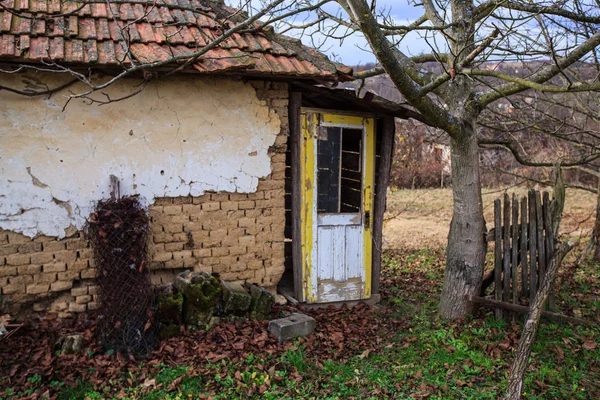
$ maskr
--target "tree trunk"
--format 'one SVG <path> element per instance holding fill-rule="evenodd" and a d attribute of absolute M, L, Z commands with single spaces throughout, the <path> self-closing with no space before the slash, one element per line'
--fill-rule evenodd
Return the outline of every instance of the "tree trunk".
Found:
<path fill-rule="evenodd" d="M 535 297 L 526 320 L 514 360 L 511 366 L 507 387 L 504 400 L 519 400 L 521 397 L 524 373 L 529 363 L 529 358 L 533 344 L 540 322 L 544 307 L 548 299 L 552 284 L 556 277 L 558 269 L 563 258 L 575 245 L 575 241 L 570 241 L 567 243 L 563 243 L 555 252 L 550 262 L 547 272 Z"/>
<path fill-rule="evenodd" d="M 484 229 L 484 222 L 480 180 L 478 145 L 474 123 L 465 126 L 462 134 L 451 140 L 452 183 L 454 204 L 453 209 L 453 217 L 450 228 L 447 251 L 447 262 L 440 306 L 440 313 L 442 317 L 451 319 L 462 318 L 472 311 L 472 304 L 466 301 L 466 295 L 478 296 L 483 278 L 483 267 L 485 256 Z"/>
<path fill-rule="evenodd" d="M 591 239 L 593 250 L 593 261 L 598 262 L 600 261 L 600 178 L 598 178 L 597 195 L 597 204 L 596 211 L 594 228 Z"/>

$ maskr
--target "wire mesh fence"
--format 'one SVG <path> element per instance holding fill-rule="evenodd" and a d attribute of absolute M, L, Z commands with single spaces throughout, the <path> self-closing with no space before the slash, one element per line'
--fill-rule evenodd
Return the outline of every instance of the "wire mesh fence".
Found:
<path fill-rule="evenodd" d="M 100 303 L 98 327 L 98 338 L 105 350 L 119 351 L 141 357 L 148 355 L 154 348 L 158 341 L 158 331 L 155 319 L 157 305 L 156 294 L 151 284 L 147 261 L 148 253 L 149 219 L 145 210 L 135 195 L 114 200 L 104 200 L 99 202 L 89 221 L 88 232 L 98 273 L 99 299 Z"/>

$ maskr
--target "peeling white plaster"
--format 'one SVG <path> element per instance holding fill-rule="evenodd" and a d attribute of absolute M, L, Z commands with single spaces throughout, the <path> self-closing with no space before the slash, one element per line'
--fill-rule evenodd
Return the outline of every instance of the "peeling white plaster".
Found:
<path fill-rule="evenodd" d="M 280 119 L 264 102 L 257 99 L 255 91 L 249 84 L 230 80 L 186 78 L 158 82 L 148 86 L 141 94 L 127 100 L 103 106 L 89 105 L 80 100 L 72 101 L 63 113 L 64 95 L 56 94 L 50 99 L 32 99 L 2 92 L 0 98 L 0 227 L 32 237 L 41 234 L 63 238 L 68 227 L 82 228 L 97 200 L 108 197 L 110 173 L 121 179 L 121 194 L 138 193 L 150 204 L 155 197 L 201 195 L 206 191 L 255 192 L 260 178 L 271 173 L 269 150 L 280 130 Z M 134 82 L 122 81 L 110 89 L 111 97 L 116 98 L 131 92 Z M 17 83 L 14 78 L 0 75 L 0 84 L 15 87 Z"/>

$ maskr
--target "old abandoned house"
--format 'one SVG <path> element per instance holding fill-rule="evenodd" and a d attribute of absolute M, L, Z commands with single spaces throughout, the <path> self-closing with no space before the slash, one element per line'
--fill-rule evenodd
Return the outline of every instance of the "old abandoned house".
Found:
<path fill-rule="evenodd" d="M 85 93 L 85 86 L 70 74 L 51 72 L 58 64 L 105 82 L 128 65 L 157 62 L 194 52 L 219 36 L 221 29 L 234 26 L 233 10 L 212 1 L 187 0 L 152 4 L 130 2 L 81 4 L 48 0 L 5 1 L 7 9 L 0 12 L 0 117 L 0 287 L 5 307 L 57 312 L 63 316 L 96 308 L 95 270 L 83 227 L 96 202 L 108 196 L 110 174 L 120 178 L 122 194 L 138 193 L 147 202 L 152 224 L 152 281 L 157 284 L 170 282 L 174 274 L 189 268 L 219 274 L 224 280 L 253 282 L 268 288 L 291 285 L 291 295 L 301 302 L 320 303 L 377 298 L 382 218 L 393 137 L 393 117 L 405 112 L 377 101 L 377 96 L 359 100 L 351 93 L 326 88 L 351 77 L 351 69 L 331 62 L 325 56 L 266 28 L 233 35 L 176 73 L 172 64 L 117 81 L 109 88 L 82 98 L 67 99 L 71 93 Z"/>

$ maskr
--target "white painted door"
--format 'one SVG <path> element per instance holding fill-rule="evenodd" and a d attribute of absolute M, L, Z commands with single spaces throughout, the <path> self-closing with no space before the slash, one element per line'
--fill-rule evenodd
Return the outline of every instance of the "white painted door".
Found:
<path fill-rule="evenodd" d="M 347 115 L 316 113 L 305 113 L 305 125 L 303 141 L 305 167 L 303 171 L 308 190 L 305 194 L 304 209 L 306 238 L 303 242 L 304 255 L 306 263 L 305 273 L 305 300 L 310 303 L 322 303 L 370 298 L 371 261 L 372 253 L 371 233 L 372 223 L 371 215 L 373 188 L 374 136 L 373 119 Z"/>

